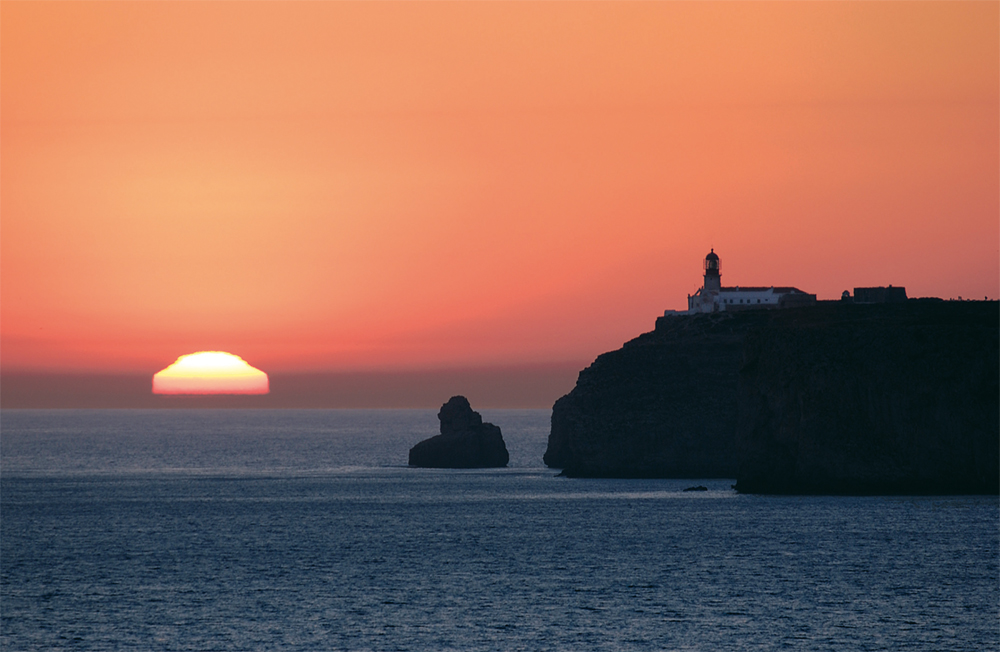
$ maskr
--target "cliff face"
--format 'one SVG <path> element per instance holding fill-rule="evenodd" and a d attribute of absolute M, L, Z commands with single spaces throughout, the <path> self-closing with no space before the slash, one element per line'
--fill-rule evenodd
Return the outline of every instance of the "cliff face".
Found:
<path fill-rule="evenodd" d="M 854 305 L 831 303 L 800 309 L 668 317 L 658 320 L 656 329 L 601 357 L 581 373 L 576 388 L 555 403 L 545 463 L 571 476 L 620 477 L 736 477 L 738 490 L 750 492 L 891 493 L 996 493 L 1000 487 L 1000 388 L 998 384 L 1000 326 L 996 302 L 911 302 L 895 305 Z"/>
<path fill-rule="evenodd" d="M 748 313 L 712 314 L 663 318 L 658 322 L 657 329 L 625 344 L 621 350 L 603 354 L 580 374 L 576 387 L 553 405 L 552 428 L 544 461 L 549 467 L 562 468 L 565 475 L 587 477 L 736 477 L 735 449 L 737 378 L 742 352 L 742 342 L 747 329 L 766 318 L 762 313 Z"/>
<path fill-rule="evenodd" d="M 737 487 L 740 491 L 778 493 L 996 493 L 1000 487 L 1000 359 L 997 303 L 911 303 L 879 306 L 827 306 L 811 312 L 776 313 L 767 327 L 748 333 L 738 382 Z"/>

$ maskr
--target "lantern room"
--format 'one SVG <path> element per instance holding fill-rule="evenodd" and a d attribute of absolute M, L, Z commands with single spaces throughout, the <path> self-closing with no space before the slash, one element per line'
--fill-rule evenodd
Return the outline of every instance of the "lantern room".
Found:
<path fill-rule="evenodd" d="M 704 263 L 704 289 L 708 291 L 718 291 L 721 289 L 720 262 L 718 255 L 714 254 L 714 247 L 705 258 Z"/>

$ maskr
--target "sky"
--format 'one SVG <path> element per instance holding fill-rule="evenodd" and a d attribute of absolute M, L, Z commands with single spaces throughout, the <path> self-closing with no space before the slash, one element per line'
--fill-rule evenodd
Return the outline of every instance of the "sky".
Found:
<path fill-rule="evenodd" d="M 686 309 L 686 296 L 701 286 L 701 261 L 712 247 L 721 257 L 723 285 L 791 285 L 829 300 L 856 286 L 903 285 L 910 296 L 997 298 L 1000 292 L 1000 4 L 994 2 L 515 2 L 280 2 L 4 2 L 0 6 L 0 367 L 4 372 L 153 374 L 186 353 L 225 350 L 272 374 L 360 373 L 551 366 L 575 370 L 646 330 L 665 309 Z"/>

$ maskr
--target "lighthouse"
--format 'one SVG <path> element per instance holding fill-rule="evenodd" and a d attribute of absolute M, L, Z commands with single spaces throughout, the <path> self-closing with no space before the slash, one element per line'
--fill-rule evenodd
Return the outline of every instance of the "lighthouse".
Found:
<path fill-rule="evenodd" d="M 664 315 L 724 312 L 758 309 L 788 308 L 816 304 L 816 295 L 803 292 L 796 287 L 750 286 L 721 287 L 720 260 L 713 248 L 703 261 L 704 279 L 703 286 L 692 295 L 688 295 L 688 310 L 681 313 L 677 311 L 665 311 Z"/>
<path fill-rule="evenodd" d="M 714 252 L 714 247 L 706 257 L 704 261 L 704 281 L 703 290 L 710 292 L 717 292 L 721 290 L 720 258 Z"/>

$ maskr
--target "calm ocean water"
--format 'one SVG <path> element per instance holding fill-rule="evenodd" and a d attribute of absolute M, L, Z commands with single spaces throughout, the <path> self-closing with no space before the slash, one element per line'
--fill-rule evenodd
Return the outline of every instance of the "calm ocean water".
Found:
<path fill-rule="evenodd" d="M 512 456 L 509 469 L 461 471 L 406 469 L 408 447 L 438 431 L 435 410 L 233 411 L 3 411 L 0 422 L 0 649 L 17 650 L 996 650 L 1000 645 L 1000 505 L 995 497 L 777 497 L 736 495 L 728 481 L 704 480 L 709 492 L 682 492 L 692 481 L 568 480 L 542 466 L 549 411 L 482 410 L 485 419 L 500 425 Z"/>

